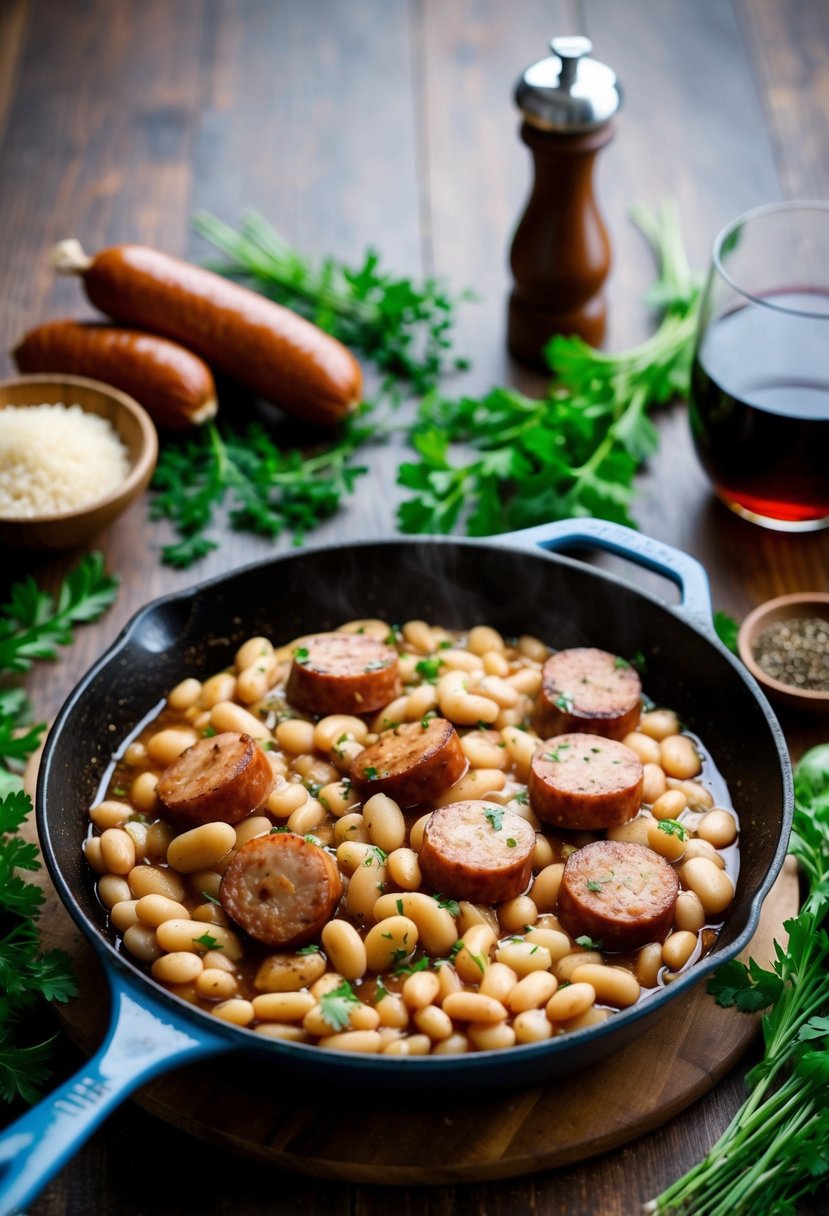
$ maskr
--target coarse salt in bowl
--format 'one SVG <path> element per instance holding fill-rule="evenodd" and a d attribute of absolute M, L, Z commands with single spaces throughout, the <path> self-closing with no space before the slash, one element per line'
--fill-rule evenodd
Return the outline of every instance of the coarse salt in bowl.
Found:
<path fill-rule="evenodd" d="M 101 382 L 73 376 L 50 377 L 26 376 L 0 383 L 0 541 L 14 548 L 60 549 L 83 543 L 102 529 L 146 488 L 157 461 L 158 445 L 154 424 L 140 405 L 127 395 Z"/>

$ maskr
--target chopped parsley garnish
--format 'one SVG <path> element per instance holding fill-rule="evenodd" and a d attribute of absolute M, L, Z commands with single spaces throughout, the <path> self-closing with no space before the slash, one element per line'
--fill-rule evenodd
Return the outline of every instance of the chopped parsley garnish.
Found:
<path fill-rule="evenodd" d="M 500 831 L 503 825 L 504 809 L 493 807 L 489 807 L 484 812 L 484 816 L 490 823 L 494 831 Z"/>
<path fill-rule="evenodd" d="M 574 706 L 574 701 L 572 696 L 568 693 L 562 692 L 555 698 L 554 705 L 565 713 L 571 713 Z"/>
<path fill-rule="evenodd" d="M 116 797 L 122 797 L 126 796 L 128 790 L 124 787 L 119 786 L 113 788 L 111 792 Z"/>
<path fill-rule="evenodd" d="M 620 656 L 615 656 L 614 661 L 614 669 L 620 670 L 629 669 L 631 665 L 629 662 Z"/>
<path fill-rule="evenodd" d="M 558 744 L 553 750 L 543 754 L 543 758 L 555 763 L 560 763 L 562 760 L 562 752 L 569 749 L 571 745 L 567 743 Z"/>
<path fill-rule="evenodd" d="M 426 956 L 422 956 L 416 963 L 406 962 L 401 962 L 393 968 L 392 974 L 396 976 L 409 975 L 426 970 L 431 966 L 430 959 Z"/>
<path fill-rule="evenodd" d="M 309 661 L 310 655 L 307 647 L 302 646 L 294 649 L 293 652 L 293 657 L 295 662 L 300 665 L 304 665 Z"/>
<path fill-rule="evenodd" d="M 204 900 L 209 903 L 216 905 L 221 906 L 220 900 L 211 895 L 208 891 L 202 890 L 200 893 Z"/>
<path fill-rule="evenodd" d="M 426 730 L 431 720 L 432 720 L 437 716 L 435 710 L 430 710 L 421 718 L 420 723 L 422 729 Z"/>
<path fill-rule="evenodd" d="M 359 1001 L 350 983 L 344 980 L 341 984 L 320 998 L 320 1007 L 322 1019 L 336 1031 L 342 1031 L 349 1025 L 351 1013 Z"/>
<path fill-rule="evenodd" d="M 460 909 L 459 904 L 455 899 L 447 898 L 438 893 L 432 895 L 439 907 L 448 911 L 453 918 L 457 918 L 460 914 Z"/>
<path fill-rule="evenodd" d="M 374 865 L 384 865 L 388 858 L 388 854 L 378 846 L 374 845 L 369 845 L 367 854 L 363 862 L 364 867 L 370 867 Z"/>
<path fill-rule="evenodd" d="M 402 642 L 402 633 L 399 626 L 396 624 L 392 624 L 385 640 L 386 645 L 397 648 Z"/>
<path fill-rule="evenodd" d="M 442 639 L 438 644 L 438 649 L 441 650 L 451 649 L 454 645 L 450 639 Z"/>
<path fill-rule="evenodd" d="M 688 832 L 685 827 L 679 821 L 668 819 L 664 819 L 658 822 L 657 828 L 669 836 L 675 836 L 681 841 L 686 841 Z"/>
<path fill-rule="evenodd" d="M 581 946 L 586 950 L 591 951 L 600 951 L 602 947 L 602 941 L 599 939 L 593 939 L 587 935 L 582 935 L 575 939 L 577 944 Z"/>
<path fill-rule="evenodd" d="M 210 738 L 216 735 L 217 733 L 216 729 L 212 726 L 208 724 L 204 729 L 202 733 L 204 738 Z"/>
<path fill-rule="evenodd" d="M 320 953 L 322 948 L 317 944 L 311 943 L 296 950 L 295 953 L 302 956 Z"/>
<path fill-rule="evenodd" d="M 486 962 L 482 955 L 477 955 L 470 951 L 468 951 L 469 956 L 481 972 L 483 975 L 486 970 Z"/>
<path fill-rule="evenodd" d="M 365 673 L 369 673 L 386 669 L 389 665 L 388 661 L 384 659 L 370 661 L 364 668 Z"/>
<path fill-rule="evenodd" d="M 448 956 L 449 960 L 453 961 L 464 946 L 464 942 L 459 938 L 450 949 Z"/>
<path fill-rule="evenodd" d="M 363 774 L 367 780 L 375 780 L 378 775 L 378 769 L 374 766 L 366 766 L 363 771 Z"/>
<path fill-rule="evenodd" d="M 517 842 L 515 838 L 509 837 L 506 841 L 507 847 L 511 848 L 515 848 L 517 846 Z"/>
<path fill-rule="evenodd" d="M 434 657 L 432 658 L 425 658 L 418 661 L 415 667 L 416 673 L 422 677 L 424 681 L 433 684 L 437 682 L 440 667 L 444 665 L 443 660 L 439 658 Z"/>
<path fill-rule="evenodd" d="M 403 916 L 404 908 L 404 904 L 402 899 L 397 899 L 395 902 L 395 906 L 398 914 Z"/>
<path fill-rule="evenodd" d="M 514 796 L 514 801 L 522 805 L 527 805 L 529 800 L 528 790 L 525 788 L 518 791 Z"/>
<path fill-rule="evenodd" d="M 284 826 L 275 826 L 270 829 L 270 834 L 290 833 L 291 831 L 288 827 L 283 825 Z"/>
<path fill-rule="evenodd" d="M 220 944 L 218 940 L 206 931 L 202 936 L 192 939 L 195 944 L 203 946 L 206 950 L 223 949 L 223 945 Z"/>
<path fill-rule="evenodd" d="M 601 892 L 602 888 L 602 884 L 600 881 L 593 879 L 588 879 L 586 882 L 587 889 L 592 892 Z"/>

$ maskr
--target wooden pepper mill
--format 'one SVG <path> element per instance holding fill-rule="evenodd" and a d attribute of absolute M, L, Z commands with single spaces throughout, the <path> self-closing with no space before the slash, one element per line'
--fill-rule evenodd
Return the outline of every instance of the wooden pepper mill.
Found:
<path fill-rule="evenodd" d="M 523 116 L 520 134 L 534 156 L 534 181 L 531 195 L 513 238 L 510 260 L 514 282 L 508 308 L 508 347 L 519 361 L 548 370 L 542 349 L 553 334 L 577 334 L 593 346 L 600 346 L 605 333 L 606 309 L 603 287 L 611 262 L 610 240 L 593 195 L 593 167 L 596 154 L 614 135 L 613 117 L 621 103 L 621 91 L 613 70 L 588 56 L 593 46 L 586 37 L 555 37 L 550 44 L 553 56 L 528 67 L 516 85 L 515 98 Z"/>

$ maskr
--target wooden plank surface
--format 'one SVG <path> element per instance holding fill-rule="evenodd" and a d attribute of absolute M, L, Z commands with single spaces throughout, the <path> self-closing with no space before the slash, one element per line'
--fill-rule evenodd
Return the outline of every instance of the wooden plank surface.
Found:
<path fill-rule="evenodd" d="M 184 256 L 201 257 L 205 248 L 189 228 L 190 211 L 201 206 L 234 221 L 245 206 L 258 206 L 302 248 L 358 259 L 367 242 L 377 246 L 389 267 L 417 274 L 434 272 L 479 295 L 462 313 L 457 349 L 472 358 L 473 369 L 447 387 L 476 393 L 503 381 L 541 392 L 544 382 L 512 365 L 504 350 L 508 244 L 531 178 L 528 152 L 519 141 L 512 91 L 516 78 L 558 32 L 585 31 L 594 40 L 596 56 L 615 66 L 626 91 L 617 136 L 598 161 L 597 192 L 614 246 L 608 344 L 614 347 L 643 338 L 653 322 L 639 300 L 653 273 L 641 239 L 626 219 L 631 202 L 678 198 L 688 252 L 701 269 L 718 227 L 745 207 L 787 196 L 829 197 L 828 7 L 819 0 L 660 1 L 524 0 L 519 7 L 494 0 L 230 0 L 147 0 L 12 0 L 0 8 L 0 289 L 0 371 L 13 373 L 6 351 L 26 328 L 52 316 L 91 315 L 77 284 L 54 278 L 48 254 L 57 238 L 77 234 L 91 250 L 124 239 L 150 242 Z M 625 1216 L 703 1155 L 741 1100 L 739 1068 L 694 1107 L 632 1144 L 589 1163 L 518 1179 L 420 1191 L 326 1182 L 247 1163 L 159 1123 L 132 1103 L 119 1110 L 30 1209 L 33 1216 L 98 1212 L 254 1216 L 300 1212 L 463 1216 L 519 1213 Z M 640 478 L 635 515 L 644 530 L 696 555 L 709 569 L 715 605 L 740 616 L 766 597 L 797 589 L 829 590 L 829 532 L 795 537 L 763 532 L 732 516 L 714 500 L 692 451 L 683 407 L 660 414 L 660 452 Z M 38 715 L 49 718 L 100 651 L 147 599 L 273 551 L 265 540 L 237 535 L 192 571 L 172 572 L 157 563 L 166 528 L 148 523 L 141 503 L 99 537 L 110 564 L 125 577 L 118 603 L 100 624 L 83 631 L 58 665 L 38 667 L 27 684 Z M 336 541 L 393 531 L 399 440 L 369 451 L 370 472 L 347 510 L 322 528 L 314 539 Z M 29 571 L 52 586 L 77 553 L 50 560 L 30 555 L 8 558 L 6 576 Z M 826 723 L 785 714 L 782 719 L 793 755 L 826 737 Z M 175 1165 L 160 1191 L 150 1164 Z M 63 1069 L 77 1057 L 66 1046 Z"/>

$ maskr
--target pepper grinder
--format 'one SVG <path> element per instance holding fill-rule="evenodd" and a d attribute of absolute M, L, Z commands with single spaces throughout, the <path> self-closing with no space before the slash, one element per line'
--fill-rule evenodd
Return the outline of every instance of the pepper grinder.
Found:
<path fill-rule="evenodd" d="M 593 44 L 583 36 L 555 37 L 550 44 L 553 55 L 527 68 L 516 85 L 515 100 L 523 115 L 520 136 L 534 156 L 533 189 L 512 241 L 510 261 L 514 282 L 508 308 L 508 347 L 519 361 L 547 370 L 542 349 L 553 334 L 577 334 L 593 346 L 600 346 L 605 333 L 606 309 L 603 287 L 611 262 L 610 240 L 593 195 L 593 167 L 596 154 L 615 134 L 614 116 L 621 103 L 621 90 L 612 68 L 589 57 Z"/>

